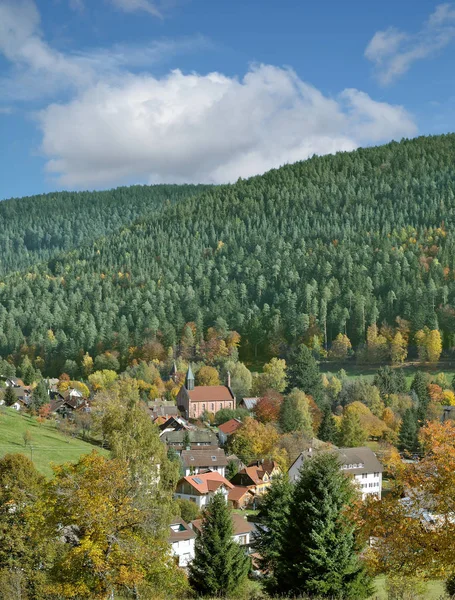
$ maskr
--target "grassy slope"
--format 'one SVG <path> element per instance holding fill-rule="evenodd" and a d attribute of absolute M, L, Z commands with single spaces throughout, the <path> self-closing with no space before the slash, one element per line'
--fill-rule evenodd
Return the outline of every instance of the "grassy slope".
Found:
<path fill-rule="evenodd" d="M 31 456 L 30 448 L 24 446 L 23 434 L 26 430 L 30 431 L 32 438 L 31 444 L 34 464 L 45 475 L 52 475 L 51 463 L 76 462 L 80 455 L 89 453 L 96 447 L 91 444 L 81 440 L 64 436 L 58 432 L 52 422 L 38 423 L 36 419 L 27 415 L 18 413 L 13 409 L 5 408 L 0 411 L 0 456 L 9 453 L 22 453 Z M 100 453 L 107 454 L 106 450 L 97 449 Z"/>

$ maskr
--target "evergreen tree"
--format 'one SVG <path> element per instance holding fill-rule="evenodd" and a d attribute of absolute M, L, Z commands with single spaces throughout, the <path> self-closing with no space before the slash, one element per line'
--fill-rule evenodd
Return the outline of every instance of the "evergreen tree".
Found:
<path fill-rule="evenodd" d="M 293 487 L 286 474 L 274 479 L 267 493 L 262 500 L 256 524 L 256 532 L 254 536 L 254 547 L 261 557 L 260 562 L 261 568 L 267 573 L 266 586 L 271 593 L 279 592 L 277 585 L 277 578 L 281 563 L 284 541 L 287 531 Z"/>
<path fill-rule="evenodd" d="M 32 393 L 32 408 L 37 411 L 41 406 L 49 402 L 49 397 L 47 389 L 43 379 L 41 379 L 35 388 Z"/>
<path fill-rule="evenodd" d="M 317 404 L 321 404 L 323 397 L 323 387 L 318 365 L 312 354 L 310 349 L 302 343 L 296 350 L 291 353 L 289 360 L 290 365 L 288 368 L 288 389 L 297 388 L 312 396 Z"/>
<path fill-rule="evenodd" d="M 418 424 L 423 425 L 426 421 L 429 402 L 430 402 L 430 398 L 427 387 L 428 383 L 428 378 L 426 374 L 418 370 L 415 375 L 411 384 L 411 389 L 416 395 L 418 399 L 417 413 L 416 416 Z"/>
<path fill-rule="evenodd" d="M 346 513 L 346 509 L 355 500 L 357 493 L 352 483 L 341 470 L 338 458 L 333 453 L 322 453 L 304 462 L 299 479 L 296 483 L 290 507 L 287 529 L 284 537 L 283 548 L 277 579 L 278 588 L 284 593 L 291 595 L 307 594 L 311 597 L 326 598 L 336 598 L 350 600 L 368 598 L 372 592 L 371 579 L 366 573 L 359 556 L 362 549 L 357 540 L 355 523 Z"/>
<path fill-rule="evenodd" d="M 4 394 L 4 402 L 7 407 L 11 406 L 15 403 L 17 399 L 11 387 L 7 387 Z"/>
<path fill-rule="evenodd" d="M 418 433 L 419 427 L 418 429 L 417 415 L 415 410 L 411 409 L 407 409 L 404 414 L 399 433 L 399 438 L 398 447 L 401 451 L 416 452 L 419 450 Z"/>
<path fill-rule="evenodd" d="M 250 560 L 242 548 L 232 539 L 233 527 L 231 513 L 222 494 L 217 492 L 208 504 L 204 512 L 201 530 L 196 540 L 195 549 L 195 557 L 189 568 L 189 580 L 192 587 L 198 594 L 219 597 L 232 595 L 239 586 L 246 580 L 250 567 Z"/>
<path fill-rule="evenodd" d="M 339 438 L 340 445 L 344 447 L 355 447 L 362 446 L 366 439 L 367 435 L 362 427 L 359 415 L 355 411 L 351 410 L 350 411 L 348 406 L 343 416 L 341 426 Z"/>
<path fill-rule="evenodd" d="M 317 437 L 322 441 L 327 442 L 334 444 L 337 442 L 338 432 L 336 426 L 334 417 L 330 408 L 330 406 L 326 406 L 324 409 L 322 420 L 320 424 Z"/>

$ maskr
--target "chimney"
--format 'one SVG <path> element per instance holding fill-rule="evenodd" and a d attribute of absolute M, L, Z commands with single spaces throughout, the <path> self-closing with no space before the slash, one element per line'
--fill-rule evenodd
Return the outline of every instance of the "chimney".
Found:
<path fill-rule="evenodd" d="M 227 371 L 227 387 L 230 388 L 231 386 L 231 376 L 230 371 Z"/>

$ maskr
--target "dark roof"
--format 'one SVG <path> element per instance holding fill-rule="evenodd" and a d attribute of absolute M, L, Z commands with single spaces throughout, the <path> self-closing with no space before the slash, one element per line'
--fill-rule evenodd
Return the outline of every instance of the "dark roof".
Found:
<path fill-rule="evenodd" d="M 187 450 L 183 450 L 181 454 L 181 460 L 185 468 L 196 467 L 219 467 L 228 465 L 224 450 L 217 448 L 207 447 L 205 448 L 199 448 Z"/>
<path fill-rule="evenodd" d="M 179 517 L 175 517 L 172 521 L 170 525 L 170 534 L 168 538 L 170 543 L 192 539 L 196 537 L 195 533 L 185 521 Z"/>
<path fill-rule="evenodd" d="M 355 448 L 341 448 L 337 449 L 342 466 L 344 471 L 354 474 L 378 472 L 383 472 L 383 467 L 370 447 L 357 447 Z M 352 465 L 363 465 L 355 467 Z"/>
<path fill-rule="evenodd" d="M 243 426 L 243 424 L 239 419 L 233 418 L 218 427 L 219 431 L 220 431 L 226 435 L 230 435 L 234 433 L 236 431 Z"/>
<path fill-rule="evenodd" d="M 167 444 L 178 445 L 183 445 L 185 436 L 189 437 L 190 444 L 204 444 L 217 447 L 218 443 L 217 437 L 214 432 L 207 429 L 186 430 L 182 429 L 180 430 L 164 431 L 159 438 Z"/>
<path fill-rule="evenodd" d="M 219 385 L 217 386 L 196 386 L 191 390 L 187 390 L 188 396 L 192 402 L 207 402 L 228 401 L 232 401 L 234 398 L 234 394 L 228 386 Z"/>

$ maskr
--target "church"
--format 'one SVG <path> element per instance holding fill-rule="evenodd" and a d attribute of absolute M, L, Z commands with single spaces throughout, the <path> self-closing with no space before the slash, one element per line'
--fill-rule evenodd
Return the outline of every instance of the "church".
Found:
<path fill-rule="evenodd" d="M 230 385 L 230 373 L 227 374 L 227 385 L 207 386 L 195 386 L 194 376 L 190 365 L 186 375 L 185 383 L 180 389 L 176 399 L 178 408 L 187 419 L 199 419 L 205 411 L 215 413 L 222 409 L 236 409 L 236 400 Z"/>

